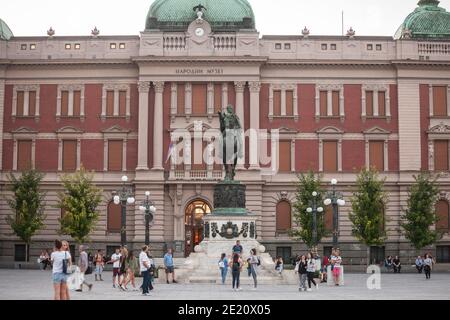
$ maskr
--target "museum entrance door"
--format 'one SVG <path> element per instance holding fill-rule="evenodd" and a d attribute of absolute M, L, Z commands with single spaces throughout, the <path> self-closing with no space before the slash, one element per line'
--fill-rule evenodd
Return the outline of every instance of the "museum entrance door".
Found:
<path fill-rule="evenodd" d="M 186 207 L 185 214 L 185 256 L 188 257 L 194 250 L 195 246 L 199 244 L 203 239 L 203 223 L 202 218 L 206 215 L 211 213 L 211 208 L 209 204 L 202 200 L 194 200 Z"/>

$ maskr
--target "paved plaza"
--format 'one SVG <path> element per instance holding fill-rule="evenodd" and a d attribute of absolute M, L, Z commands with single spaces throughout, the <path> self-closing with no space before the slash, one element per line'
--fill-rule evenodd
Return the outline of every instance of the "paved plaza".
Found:
<path fill-rule="evenodd" d="M 333 299 L 344 300 L 407 300 L 450 300 L 450 273 L 433 273 L 431 280 L 426 280 L 424 275 L 414 274 L 381 274 L 381 290 L 369 290 L 366 285 L 369 274 L 345 274 L 345 286 L 339 287 L 331 287 L 321 284 L 319 290 L 314 289 L 310 292 L 299 292 L 296 286 L 290 285 L 261 285 L 255 292 L 247 283 L 242 287 L 242 291 L 238 292 L 233 291 L 229 285 L 203 284 L 156 284 L 150 296 L 143 296 L 138 292 L 125 292 L 112 288 L 111 280 L 112 272 L 105 272 L 103 278 L 107 281 L 99 282 L 93 281 L 94 275 L 87 276 L 88 281 L 94 283 L 92 291 L 76 292 L 70 291 L 71 300 L 225 300 L 329 300 Z M 1 285 L 0 300 L 53 300 L 53 291 L 50 271 L 26 270 L 12 270 L 0 269 L 0 281 Z M 142 278 L 137 278 L 137 285 L 142 284 Z M 243 272 L 242 276 L 246 276 Z"/>

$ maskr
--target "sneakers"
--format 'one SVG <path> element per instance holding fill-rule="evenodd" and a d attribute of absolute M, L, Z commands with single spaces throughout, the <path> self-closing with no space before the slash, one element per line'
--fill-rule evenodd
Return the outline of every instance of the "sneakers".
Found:
<path fill-rule="evenodd" d="M 146 296 L 150 296 L 150 294 L 148 293 L 144 293 L 141 295 Z"/>
<path fill-rule="evenodd" d="M 307 291 L 310 292 L 313 290 L 310 288 L 308 288 Z"/>
<path fill-rule="evenodd" d="M 89 284 L 88 287 L 89 287 L 89 291 L 93 290 L 92 289 L 93 284 Z"/>
<path fill-rule="evenodd" d="M 316 290 L 319 290 L 319 286 L 320 285 L 316 284 Z"/>
<path fill-rule="evenodd" d="M 78 290 L 74 290 L 77 292 L 82 292 L 82 289 L 76 289 Z"/>
<path fill-rule="evenodd" d="M 172 283 L 179 283 L 175 280 L 173 280 Z"/>
<path fill-rule="evenodd" d="M 166 283 L 169 284 L 169 282 L 170 281 L 166 280 Z"/>
<path fill-rule="evenodd" d="M 115 284 L 113 284 L 112 287 L 115 288 L 116 288 Z"/>

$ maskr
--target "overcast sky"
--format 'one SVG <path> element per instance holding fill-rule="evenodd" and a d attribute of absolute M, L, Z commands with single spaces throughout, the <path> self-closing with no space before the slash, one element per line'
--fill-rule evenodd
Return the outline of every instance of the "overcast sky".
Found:
<path fill-rule="evenodd" d="M 358 35 L 369 35 L 392 36 L 408 14 L 414 10 L 418 0 L 249 0 L 254 10 L 256 19 L 256 26 L 261 35 L 284 35 L 299 34 L 306 25 L 310 30 L 312 35 L 341 35 L 341 15 L 344 10 L 344 31 L 348 30 L 351 25 Z M 137 35 L 145 28 L 145 19 L 149 8 L 153 0 L 14 0 L 10 1 L 2 0 L 0 16 L 11 28 L 15 36 L 44 36 L 51 25 L 56 31 L 56 35 L 89 35 L 94 26 L 98 27 L 102 35 Z M 441 0 L 440 6 L 450 10 L 450 0 Z"/>

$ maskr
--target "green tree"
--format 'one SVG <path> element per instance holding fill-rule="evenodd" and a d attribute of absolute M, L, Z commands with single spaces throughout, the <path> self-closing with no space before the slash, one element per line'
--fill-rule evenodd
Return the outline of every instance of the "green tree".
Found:
<path fill-rule="evenodd" d="M 83 166 L 80 170 L 73 174 L 65 175 L 61 178 L 65 191 L 58 194 L 59 202 L 57 206 L 63 210 L 64 214 L 59 220 L 61 226 L 60 230 L 60 234 L 70 235 L 79 245 L 87 240 L 89 235 L 94 229 L 98 220 L 99 215 L 96 208 L 100 204 L 102 191 L 92 183 L 93 175 L 86 172 Z"/>
<path fill-rule="evenodd" d="M 314 246 L 313 231 L 313 217 L 312 213 L 307 213 L 307 208 L 311 206 L 314 197 L 312 194 L 315 190 L 318 194 L 316 200 L 317 206 L 323 206 L 323 190 L 321 187 L 321 176 L 319 175 L 315 176 L 314 172 L 310 171 L 306 174 L 302 174 L 298 175 L 298 179 L 296 197 L 296 201 L 293 206 L 294 208 L 294 222 L 299 227 L 291 229 L 290 235 L 295 238 L 304 241 L 310 249 Z M 323 217 L 323 213 L 317 213 L 317 244 L 326 234 Z"/>
<path fill-rule="evenodd" d="M 386 204 L 388 200 L 387 194 L 384 190 L 384 185 L 385 179 L 380 179 L 376 168 L 363 168 L 357 177 L 357 190 L 353 194 L 351 201 L 352 205 L 352 211 L 349 215 L 349 218 L 352 223 L 352 233 L 359 241 L 367 246 L 367 261 L 369 261 L 370 255 L 370 246 L 382 246 L 386 240 L 385 221 L 384 213 Z"/>
<path fill-rule="evenodd" d="M 33 235 L 38 231 L 44 228 L 44 222 L 46 215 L 44 214 L 45 202 L 43 201 L 45 197 L 45 193 L 41 192 L 39 187 L 44 175 L 34 170 L 23 171 L 21 176 L 17 179 L 13 174 L 8 175 L 8 179 L 11 184 L 11 190 L 14 194 L 12 198 L 6 200 L 14 214 L 12 215 L 8 215 L 5 219 L 7 223 L 15 234 L 26 244 L 26 261 L 29 261 L 29 248 Z"/>
<path fill-rule="evenodd" d="M 407 203 L 407 207 L 404 211 L 402 218 L 405 222 L 400 224 L 404 231 L 404 235 L 412 244 L 417 251 L 427 246 L 435 243 L 442 235 L 438 232 L 430 229 L 438 220 L 436 213 L 435 206 L 439 196 L 439 190 L 436 184 L 436 182 L 439 176 L 433 177 L 428 173 L 422 173 L 418 176 L 414 176 L 415 182 L 409 189 L 409 197 Z"/>

